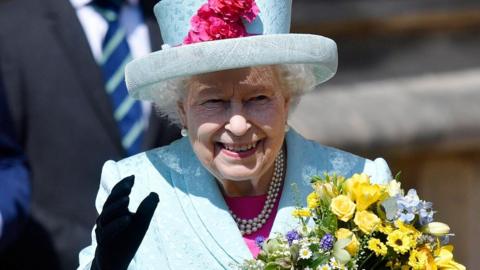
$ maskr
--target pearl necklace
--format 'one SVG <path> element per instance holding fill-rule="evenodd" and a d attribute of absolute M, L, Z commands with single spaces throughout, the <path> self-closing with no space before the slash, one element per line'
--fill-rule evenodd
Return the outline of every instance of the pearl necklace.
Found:
<path fill-rule="evenodd" d="M 266 222 L 270 216 L 273 209 L 278 196 L 280 192 L 280 188 L 282 183 L 284 170 L 284 154 L 282 149 L 279 154 L 275 160 L 274 165 L 274 171 L 267 194 L 267 198 L 261 211 L 257 216 L 251 219 L 243 219 L 234 214 L 230 208 L 229 212 L 234 219 L 240 231 L 242 236 L 251 234 L 259 230 Z"/>

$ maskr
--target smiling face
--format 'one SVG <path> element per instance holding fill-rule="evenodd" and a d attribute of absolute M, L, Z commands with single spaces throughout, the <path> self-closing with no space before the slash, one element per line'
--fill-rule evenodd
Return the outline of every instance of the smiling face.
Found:
<path fill-rule="evenodd" d="M 186 97 L 179 105 L 180 116 L 184 125 L 188 130 L 189 137 L 195 153 L 204 166 L 220 181 L 249 181 L 256 185 L 260 182 L 268 184 L 271 178 L 274 161 L 282 146 L 284 138 L 284 128 L 287 121 L 289 98 L 279 81 L 275 69 L 271 66 L 264 66 L 223 71 L 194 76 L 188 83 L 188 92 Z"/>

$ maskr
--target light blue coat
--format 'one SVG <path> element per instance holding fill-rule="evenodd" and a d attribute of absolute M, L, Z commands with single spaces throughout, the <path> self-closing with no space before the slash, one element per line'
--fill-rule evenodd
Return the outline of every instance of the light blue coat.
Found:
<path fill-rule="evenodd" d="M 232 264 L 239 263 L 252 256 L 244 242 L 236 225 L 229 212 L 215 179 L 201 164 L 194 154 L 188 139 L 183 138 L 165 147 L 155 149 L 117 162 L 109 161 L 104 164 L 100 186 L 96 201 L 96 209 L 100 212 L 107 197 L 114 185 L 124 177 L 134 174 L 136 178 L 130 197 L 129 210 L 134 212 L 142 200 L 152 191 L 159 194 L 160 201 L 145 237 L 128 269 L 153 269 L 232 269 Z M 278 212 L 273 225 L 272 232 L 285 232 L 296 227 L 297 223 L 291 214 L 299 197 L 302 201 L 312 191 L 309 183 L 311 176 L 334 172 L 347 177 L 355 173 L 364 172 L 370 175 L 375 182 L 385 182 L 391 179 L 391 173 L 384 159 L 368 160 L 340 150 L 323 146 L 315 142 L 307 140 L 291 129 L 286 135 L 287 153 L 287 169 L 283 193 L 280 200 Z M 78 269 L 90 269 L 96 246 L 95 235 L 92 231 L 92 244 L 80 252 L 80 265 Z M 296 191 L 291 187 L 294 182 L 297 187 Z"/>

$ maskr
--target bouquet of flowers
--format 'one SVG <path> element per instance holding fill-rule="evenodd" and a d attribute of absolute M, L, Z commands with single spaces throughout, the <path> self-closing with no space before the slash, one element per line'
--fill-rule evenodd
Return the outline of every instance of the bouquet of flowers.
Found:
<path fill-rule="evenodd" d="M 450 234 L 448 225 L 433 220 L 432 203 L 420 200 L 415 190 L 411 189 L 405 194 L 401 187 L 400 182 L 395 179 L 386 184 L 374 184 L 366 174 L 356 174 L 348 179 L 335 175 L 327 175 L 311 178 L 313 192 L 308 195 L 306 208 L 297 207 L 292 214 L 299 219 L 299 226 L 285 234 L 278 234 L 269 240 L 257 239 L 257 244 L 261 247 L 261 251 L 256 259 L 245 261 L 239 269 L 394 269 L 404 270 L 406 269 L 425 270 L 444 269 L 467 269 L 453 260 L 452 245 L 447 245 Z"/>

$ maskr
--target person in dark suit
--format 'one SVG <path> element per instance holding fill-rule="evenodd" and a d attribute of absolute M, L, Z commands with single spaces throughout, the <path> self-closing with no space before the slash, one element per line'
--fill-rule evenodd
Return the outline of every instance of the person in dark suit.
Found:
<path fill-rule="evenodd" d="M 0 255 L 11 242 L 15 241 L 26 221 L 28 216 L 30 205 L 30 198 L 31 190 L 28 172 L 28 166 L 19 144 L 15 141 L 15 137 L 13 133 L 12 125 L 4 94 L 4 89 L 2 83 L 2 79 L 0 76 Z"/>
<path fill-rule="evenodd" d="M 11 0 L 0 3 L 0 73 L 3 77 L 6 97 L 9 106 L 16 137 L 28 160 L 31 168 L 32 198 L 32 216 L 44 226 L 52 238 L 61 260 L 62 269 L 74 269 L 78 263 L 77 253 L 90 242 L 90 228 L 96 217 L 95 209 L 91 204 L 98 190 L 99 173 L 105 160 L 118 160 L 131 154 L 125 146 L 123 136 L 114 112 L 117 108 L 106 88 L 105 67 L 102 63 L 102 54 L 105 50 L 102 43 L 103 36 L 107 35 L 109 25 L 99 14 L 90 0 L 47 0 L 41 1 Z M 130 1 L 122 6 L 125 16 L 122 22 L 127 25 L 126 35 L 134 58 L 150 51 L 158 50 L 161 45 L 160 32 L 152 14 L 153 3 L 146 1 Z M 151 105 L 142 103 L 142 117 L 145 123 L 138 151 L 167 144 L 179 137 L 179 130 L 157 115 Z"/>
<path fill-rule="evenodd" d="M 30 171 L 28 163 L 20 145 L 15 135 L 12 121 L 5 95 L 2 78 L 0 73 L 0 265 L 1 269 L 31 269 L 37 267 L 44 269 L 59 269 L 59 263 L 50 238 L 48 234 L 42 226 L 30 216 L 31 190 L 30 175 Z M 28 260 L 24 259 L 27 254 Z"/>

